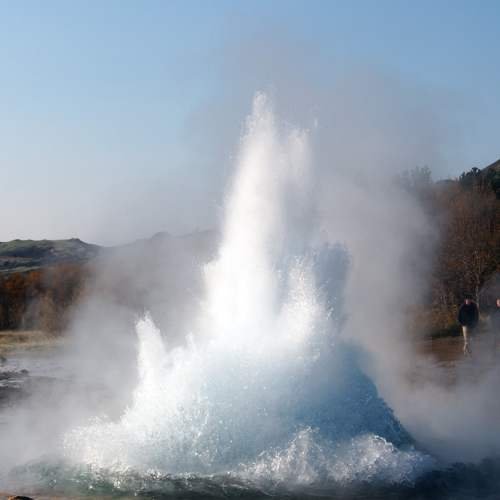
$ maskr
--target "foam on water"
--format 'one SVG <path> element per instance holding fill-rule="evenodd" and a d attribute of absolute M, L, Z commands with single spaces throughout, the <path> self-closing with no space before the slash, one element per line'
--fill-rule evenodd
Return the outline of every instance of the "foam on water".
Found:
<path fill-rule="evenodd" d="M 284 483 L 289 486 L 296 485 L 318 484 L 331 482 L 340 483 L 359 481 L 373 481 L 394 483 L 411 482 L 422 473 L 428 470 L 431 463 L 428 457 L 412 449 L 401 451 L 385 439 L 373 434 L 362 434 L 344 441 L 336 442 L 320 438 L 318 430 L 306 428 L 296 434 L 285 449 L 273 451 L 267 451 L 254 463 L 241 472 L 242 476 L 253 480 L 258 483 L 263 477 L 279 483 Z"/>
<path fill-rule="evenodd" d="M 346 277 L 348 258 L 343 247 L 312 247 L 315 226 L 311 192 L 313 182 L 307 132 L 294 129 L 286 130 L 278 127 L 265 95 L 257 95 L 242 143 L 237 169 L 225 206 L 224 232 L 217 259 L 205 268 L 206 295 L 185 346 L 170 348 L 149 316 L 137 322 L 139 349 L 138 359 L 140 379 L 132 403 L 118 421 L 97 420 L 65 435 L 65 454 L 72 461 L 89 465 L 95 470 L 176 475 L 189 474 L 209 475 L 229 473 L 256 483 L 264 481 L 304 484 L 332 481 L 376 480 L 393 482 L 410 481 L 432 465 L 432 460 L 414 449 L 410 438 L 378 395 L 374 385 L 356 367 L 356 353 L 336 340 L 340 325 L 343 283 Z"/>

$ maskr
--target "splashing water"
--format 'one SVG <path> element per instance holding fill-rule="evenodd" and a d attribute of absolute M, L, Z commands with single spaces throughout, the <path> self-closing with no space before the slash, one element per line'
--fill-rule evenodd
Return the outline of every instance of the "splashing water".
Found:
<path fill-rule="evenodd" d="M 347 255 L 341 247 L 312 248 L 314 238 L 313 181 L 307 132 L 278 126 L 266 97 L 258 94 L 242 140 L 237 172 L 225 205 L 224 232 L 217 259 L 205 267 L 206 295 L 186 346 L 170 349 L 148 316 L 138 322 L 139 353 L 138 358 L 140 379 L 132 404 L 117 422 L 98 420 L 65 435 L 65 455 L 74 462 L 114 473 L 163 474 L 171 475 L 194 474 L 204 476 L 228 473 L 258 485 L 268 481 L 296 485 L 365 480 L 396 482 L 410 481 L 432 466 L 432 459 L 414 449 L 410 438 L 378 395 L 374 386 L 356 367 L 356 354 L 336 340 L 340 325 L 342 286 L 347 270 Z"/>

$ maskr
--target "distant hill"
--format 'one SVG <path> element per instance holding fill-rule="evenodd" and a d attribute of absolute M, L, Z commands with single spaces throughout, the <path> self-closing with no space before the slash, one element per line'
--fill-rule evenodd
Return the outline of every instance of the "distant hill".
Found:
<path fill-rule="evenodd" d="M 498 159 L 498 160 L 482 169 L 484 172 L 491 171 L 500 172 L 500 159 Z"/>
<path fill-rule="evenodd" d="M 88 289 L 95 288 L 112 296 L 121 303 L 140 311 L 159 299 L 168 298 L 173 294 L 157 289 L 166 279 L 169 287 L 192 286 L 186 282 L 184 269 L 189 269 L 189 263 L 206 262 L 215 254 L 217 235 L 214 231 L 198 231 L 182 236 L 172 236 L 165 232 L 124 245 L 107 247 L 87 243 L 78 239 L 58 240 L 16 240 L 0 243 L 0 330 L 17 329 L 41 329 L 47 331 L 62 331 L 67 325 L 73 308 L 77 305 Z"/>
<path fill-rule="evenodd" d="M 500 159 L 482 169 L 474 167 L 469 171 L 465 172 L 459 177 L 458 181 L 463 188 L 470 189 L 473 187 L 477 187 L 491 189 L 499 200 L 500 198 Z"/>
<path fill-rule="evenodd" d="M 20 240 L 18 239 L 7 242 L 0 242 L 0 273 L 24 272 L 55 264 L 72 263 L 87 261 L 97 256 L 100 252 L 102 247 L 92 244 L 86 243 L 76 238 L 65 240 Z"/>
<path fill-rule="evenodd" d="M 199 231 L 176 237 L 164 232 L 157 233 L 150 238 L 142 239 L 123 245 L 108 247 L 87 243 L 77 238 L 62 240 L 22 240 L 18 239 L 7 242 L 0 242 L 0 275 L 4 274 L 33 271 L 42 268 L 59 264 L 84 263 L 97 257 L 112 258 L 118 256 L 125 256 L 139 252 L 145 255 L 152 252 L 163 252 L 179 245 L 185 245 L 197 253 L 206 255 L 214 251 L 215 233 L 208 230 L 206 231 Z"/>

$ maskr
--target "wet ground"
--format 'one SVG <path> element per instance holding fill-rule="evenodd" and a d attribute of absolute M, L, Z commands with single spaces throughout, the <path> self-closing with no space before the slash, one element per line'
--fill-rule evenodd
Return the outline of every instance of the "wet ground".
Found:
<path fill-rule="evenodd" d="M 436 369 L 430 371 L 420 370 L 415 377 L 416 382 L 422 381 L 434 383 L 438 385 L 451 386 L 460 381 L 468 380 L 477 382 L 489 372 L 500 364 L 500 339 L 492 334 L 485 332 L 472 338 L 469 343 L 469 352 L 464 353 L 464 344 L 461 336 L 447 337 L 422 341 L 416 345 L 416 350 L 421 356 L 421 361 L 428 362 Z"/>
<path fill-rule="evenodd" d="M 485 333 L 474 337 L 470 340 L 470 354 L 464 354 L 463 347 L 463 339 L 459 336 L 431 339 L 423 341 L 418 344 L 418 351 L 424 356 L 433 360 L 438 364 L 442 366 L 452 366 L 457 362 L 466 359 L 488 362 L 500 361 L 500 339 L 496 339 L 491 333 Z"/>

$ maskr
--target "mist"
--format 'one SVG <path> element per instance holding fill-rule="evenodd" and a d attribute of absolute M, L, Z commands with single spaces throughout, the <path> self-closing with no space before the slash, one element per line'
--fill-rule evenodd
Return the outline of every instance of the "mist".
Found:
<path fill-rule="evenodd" d="M 439 238 L 421 206 L 396 184 L 395 179 L 403 170 L 429 164 L 437 178 L 449 171 L 454 159 L 450 154 L 450 144 L 456 143 L 456 152 L 460 151 L 457 125 L 449 112 L 454 98 L 426 88 L 383 69 L 360 62 L 348 66 L 323 59 L 303 42 L 283 38 L 281 44 L 260 32 L 258 44 L 253 40 L 224 49 L 219 68 L 222 81 L 230 82 L 231 92 L 228 98 L 225 86 L 194 114 L 186 127 L 186 140 L 194 144 L 193 165 L 199 165 L 199 176 L 193 183 L 204 186 L 211 199 L 202 199 L 189 210 L 202 206 L 213 210 L 214 227 L 219 228 L 224 193 L 229 187 L 245 114 L 257 88 L 267 91 L 280 122 L 286 128 L 298 123 L 310 133 L 311 159 L 314 169 L 308 196 L 314 201 L 300 223 L 308 225 L 313 217 L 321 228 L 309 237 L 319 245 L 323 242 L 345 245 L 351 262 L 345 293 L 346 324 L 341 335 L 344 340 L 360 348 L 362 368 L 373 378 L 380 393 L 421 445 L 449 462 L 462 459 L 479 460 L 498 450 L 499 442 L 492 438 L 491 422 L 497 422 L 498 410 L 485 402 L 494 400 L 491 381 L 492 373 L 472 384 L 464 380 L 452 389 L 435 385 L 444 375 L 421 360 L 408 330 L 406 311 L 425 294 L 434 251 L 439 244 Z M 430 381 L 417 387 L 413 381 L 416 373 L 424 373 Z M 178 329 L 160 328 L 166 337 L 178 335 Z M 331 69 L 318 78 L 319 67 Z M 474 399 L 473 411 L 462 411 Z M 466 431 L 471 427 L 478 429 L 474 434 Z"/>
<path fill-rule="evenodd" d="M 68 391 L 60 387 L 21 406 L 1 456 L 8 468 L 59 450 L 57 439 L 74 429 L 84 429 L 93 416 L 115 422 L 123 415 L 133 416 L 142 374 L 136 358 L 148 348 L 136 331 L 136 323 L 146 316 L 158 327 L 158 335 L 169 356 L 188 348 L 199 327 L 200 310 L 206 307 L 206 283 L 211 271 L 229 276 L 239 272 L 253 284 L 252 268 L 241 271 L 246 262 L 232 262 L 235 268 L 210 267 L 219 257 L 221 228 L 230 226 L 230 232 L 240 234 L 238 242 L 249 240 L 251 245 L 237 250 L 252 263 L 254 236 L 265 226 L 264 239 L 256 244 L 278 253 L 273 244 L 293 249 L 291 255 L 300 255 L 305 246 L 317 250 L 326 246 L 345 250 L 346 274 L 339 297 L 342 308 L 335 342 L 355 348 L 354 360 L 420 448 L 447 463 L 466 460 L 478 461 L 500 452 L 500 407 L 495 396 L 498 369 L 480 375 L 474 381 L 460 374 L 454 387 L 439 386 L 440 370 L 422 361 L 407 330 L 406 310 L 424 295 L 440 234 L 436 234 L 422 207 L 395 183 L 397 173 L 420 164 L 448 168 L 450 160 L 446 155 L 453 134 L 442 96 L 366 64 L 336 69 L 334 63 L 327 76 L 317 80 L 318 66 L 328 63 L 307 51 L 296 54 L 285 41 L 282 46 L 263 42 L 260 48 L 250 45 L 227 48 L 220 72 L 227 87 L 194 112 L 186 125 L 184 146 L 190 175 L 180 174 L 165 187 L 137 189 L 130 198 L 112 194 L 102 203 L 108 207 L 88 225 L 88 236 L 107 233 L 111 241 L 150 235 L 154 227 L 170 230 L 171 223 L 181 235 L 197 228 L 210 228 L 201 247 L 190 239 L 163 235 L 154 244 L 138 243 L 93 262 L 93 280 L 68 329 L 69 344 L 60 355 L 60 363 L 67 364 L 84 384 Z M 274 192 L 274 160 L 265 156 L 267 170 L 262 176 L 264 198 L 284 198 L 281 212 L 268 211 L 271 221 L 256 219 L 225 194 L 239 189 L 233 169 L 245 146 L 242 136 L 253 98 L 260 91 L 267 92 L 279 131 L 300 141 L 301 133 L 308 136 L 303 161 L 312 166 L 310 178 L 298 176 L 299 193 Z M 215 309 L 225 307 L 244 315 L 245 309 L 229 288 L 208 303 Z M 277 299 L 262 293 L 270 284 L 258 283 L 243 295 L 248 303 Z M 102 437 L 111 429 L 98 427 L 98 434 L 77 433 L 75 441 Z M 233 325 L 249 327 L 237 313 L 231 320 Z M 33 412 L 39 417 L 37 426 L 30 425 Z M 97 386 L 103 397 L 90 397 Z M 285 226 L 286 236 L 277 232 Z M 240 58 L 248 62 L 241 69 Z M 234 298 L 238 307 L 229 307 Z"/>
<path fill-rule="evenodd" d="M 207 130 L 203 125 L 216 118 L 220 126 L 206 138 L 207 156 L 217 158 L 222 166 L 228 163 L 225 133 L 234 135 L 245 106 L 257 87 L 269 92 L 278 115 L 284 123 L 299 123 L 310 131 L 316 185 L 311 192 L 317 217 L 321 220 L 321 231 L 315 238 L 345 245 L 352 260 L 345 295 L 346 324 L 342 334 L 344 340 L 361 348 L 362 367 L 375 381 L 378 389 L 402 423 L 423 447 L 447 462 L 467 460 L 478 461 L 499 452 L 498 425 L 500 414 L 494 389 L 499 373 L 495 368 L 470 378 L 470 363 L 459 367 L 455 386 L 450 387 L 443 382 L 445 373 L 421 359 L 408 329 L 406 311 L 426 293 L 434 252 L 438 247 L 440 238 L 421 206 L 394 182 L 396 175 L 409 167 L 429 165 L 437 179 L 449 172 L 461 149 L 462 136 L 456 120 L 456 96 L 427 88 L 384 69 L 360 61 L 346 66 L 344 61 L 326 61 L 301 41 L 283 39 L 281 44 L 259 32 L 251 43 L 241 43 L 230 50 L 221 67 L 231 84 L 231 100 L 218 95 L 196 118 L 200 130 Z M 328 69 L 318 78 L 319 67 Z"/>

